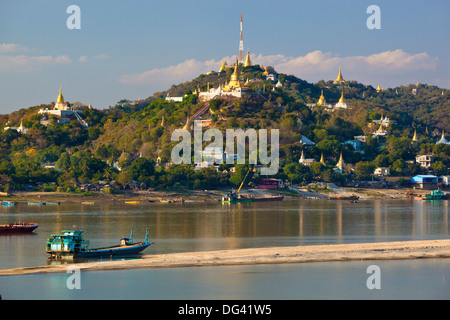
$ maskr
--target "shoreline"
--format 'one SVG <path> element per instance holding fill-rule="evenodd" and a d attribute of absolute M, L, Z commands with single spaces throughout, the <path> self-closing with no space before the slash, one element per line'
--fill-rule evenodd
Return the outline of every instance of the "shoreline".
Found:
<path fill-rule="evenodd" d="M 0 276 L 59 273 L 66 273 L 68 267 L 76 265 L 82 271 L 103 271 L 160 268 L 196 267 L 205 266 L 218 266 L 295 263 L 353 261 L 413 259 L 432 258 L 450 258 L 450 239 L 435 240 L 402 241 L 390 242 L 366 243 L 279 247 L 222 250 L 159 254 L 154 255 L 144 254 L 140 259 L 90 262 L 55 265 L 6 269 L 0 270 Z"/>
<path fill-rule="evenodd" d="M 89 194 L 77 193 L 35 192 L 15 192 L 7 196 L 0 196 L 0 199 L 6 201 L 14 201 L 20 204 L 27 204 L 27 202 L 57 202 L 64 203 L 99 202 L 113 202 L 138 201 L 151 203 L 184 202 L 218 202 L 222 195 L 230 191 L 229 189 L 223 190 L 213 190 L 197 191 L 193 190 L 173 191 L 138 191 L 113 194 L 106 194 L 99 192 L 93 192 Z M 240 193 L 258 197 L 277 195 L 283 195 L 286 200 L 313 199 L 319 200 L 339 196 L 346 197 L 356 195 L 361 200 L 386 199 L 412 199 L 411 195 L 407 195 L 407 189 L 384 189 L 362 188 L 352 188 L 338 187 L 332 184 L 327 184 L 332 187 L 325 193 L 310 191 L 300 188 L 283 190 L 245 189 Z M 413 190 L 413 194 L 417 196 L 429 193 L 431 190 Z"/>

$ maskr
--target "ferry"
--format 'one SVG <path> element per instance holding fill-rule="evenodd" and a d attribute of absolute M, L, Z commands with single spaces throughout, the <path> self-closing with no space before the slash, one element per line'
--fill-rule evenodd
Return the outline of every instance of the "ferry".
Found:
<path fill-rule="evenodd" d="M 120 244 L 115 246 L 96 248 L 90 249 L 89 246 L 90 240 L 85 240 L 83 235 L 84 231 L 76 229 L 74 230 L 66 230 L 59 234 L 51 235 L 49 239 L 47 240 L 46 251 L 50 256 L 51 259 L 66 259 L 83 258 L 100 257 L 123 256 L 136 254 L 142 251 L 152 244 L 148 239 L 148 229 L 146 232 L 145 241 L 134 243 L 133 240 L 133 231 L 131 230 L 130 238 L 122 238 Z"/>
<path fill-rule="evenodd" d="M 30 223 L 18 222 L 20 223 L 16 223 L 5 225 L 0 225 L 0 234 L 21 233 L 27 233 L 32 232 L 38 227 L 38 223 Z"/>

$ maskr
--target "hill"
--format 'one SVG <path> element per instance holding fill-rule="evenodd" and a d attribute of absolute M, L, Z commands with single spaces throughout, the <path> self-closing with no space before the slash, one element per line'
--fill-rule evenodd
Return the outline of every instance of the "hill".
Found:
<path fill-rule="evenodd" d="M 354 179 L 370 179 L 375 167 L 390 167 L 392 175 L 410 175 L 428 171 L 413 162 L 417 154 L 425 153 L 434 154 L 433 173 L 448 174 L 450 165 L 450 146 L 436 143 L 444 130 L 450 133 L 450 90 L 424 84 L 402 86 L 377 92 L 376 88 L 352 81 L 336 85 L 331 81 L 323 81 L 313 84 L 291 75 L 280 74 L 271 68 L 266 68 L 277 80 L 270 80 L 259 65 L 242 68 L 241 79 L 247 81 L 248 94 L 241 98 L 219 97 L 206 102 L 199 99 L 198 93 L 224 84 L 230 79 L 233 69 L 200 75 L 196 78 L 134 103 L 124 98 L 113 107 L 102 110 L 90 109 L 86 106 L 79 107 L 83 112 L 82 116 L 89 126 L 85 127 L 73 117 L 68 123 L 58 123 L 58 117 L 50 116 L 43 122 L 39 109 L 53 108 L 53 104 L 36 106 L 0 116 L 0 181 L 2 190 L 46 190 L 73 191 L 80 190 L 80 185 L 104 181 L 111 182 L 116 189 L 139 185 L 161 189 L 168 188 L 208 189 L 220 186 L 239 185 L 246 171 L 243 166 L 236 166 L 236 173 L 230 174 L 230 165 L 221 165 L 218 171 L 212 168 L 195 171 L 193 165 L 169 166 L 172 148 L 177 142 L 170 141 L 173 130 L 180 128 L 200 109 L 206 105 L 208 111 L 203 117 L 208 120 L 208 127 L 224 131 L 231 128 L 280 129 L 280 154 L 282 167 L 277 177 L 297 183 L 316 181 L 341 182 Z M 348 109 L 337 109 L 314 105 L 323 93 L 327 102 L 333 105 L 338 102 L 343 91 Z M 392 121 L 387 129 L 390 134 L 386 136 L 372 137 L 379 125 L 372 122 L 383 117 Z M 355 136 L 368 136 L 359 152 L 344 141 L 353 140 Z M 317 160 L 309 168 L 298 163 L 303 148 L 307 158 Z M 347 166 L 343 172 L 333 170 L 341 152 Z M 4 128 L 21 124 L 29 130 L 26 134 Z M 300 143 L 302 135 L 317 144 L 304 149 Z M 182 101 L 175 102 L 164 99 L 168 95 L 172 97 L 183 96 Z M 410 142 L 415 130 L 420 143 Z M 323 154 L 325 165 L 318 163 Z"/>

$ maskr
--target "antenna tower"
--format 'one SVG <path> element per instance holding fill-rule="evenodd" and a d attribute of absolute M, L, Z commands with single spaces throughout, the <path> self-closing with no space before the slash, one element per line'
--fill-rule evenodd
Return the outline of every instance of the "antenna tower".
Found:
<path fill-rule="evenodd" d="M 239 52 L 239 62 L 244 62 L 244 53 L 243 36 L 243 21 L 242 14 L 241 12 L 240 29 L 240 35 Z"/>

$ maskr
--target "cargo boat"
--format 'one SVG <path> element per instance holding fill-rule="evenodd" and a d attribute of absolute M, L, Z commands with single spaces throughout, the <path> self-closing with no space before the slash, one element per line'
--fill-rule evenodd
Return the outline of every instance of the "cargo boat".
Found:
<path fill-rule="evenodd" d="M 46 251 L 52 259 L 66 259 L 83 258 L 100 257 L 123 256 L 136 254 L 142 251 L 152 244 L 148 239 L 148 229 L 146 232 L 145 241 L 141 242 L 133 243 L 133 231 L 131 231 L 130 238 L 122 238 L 119 245 L 113 246 L 89 249 L 90 240 L 85 240 L 83 235 L 84 231 L 75 229 L 76 230 L 66 230 L 59 234 L 51 235 L 49 239 L 47 240 Z"/>
<path fill-rule="evenodd" d="M 38 227 L 38 223 L 28 223 L 18 222 L 20 223 L 16 223 L 5 225 L 0 225 L 0 234 L 21 233 L 28 233 L 32 232 Z"/>

